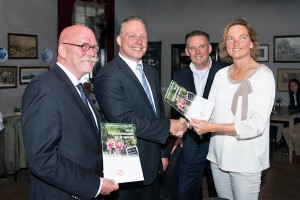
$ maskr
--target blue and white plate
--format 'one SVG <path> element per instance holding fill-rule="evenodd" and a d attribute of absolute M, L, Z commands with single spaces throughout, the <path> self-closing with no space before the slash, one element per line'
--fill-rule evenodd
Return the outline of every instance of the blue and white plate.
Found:
<path fill-rule="evenodd" d="M 42 50 L 41 55 L 43 61 L 47 62 L 51 62 L 52 58 L 53 58 L 53 54 L 52 50 L 48 49 L 50 48 L 46 48 Z"/>
<path fill-rule="evenodd" d="M 4 48 L 0 47 L 0 63 L 2 63 L 6 61 L 8 56 L 7 50 Z"/>

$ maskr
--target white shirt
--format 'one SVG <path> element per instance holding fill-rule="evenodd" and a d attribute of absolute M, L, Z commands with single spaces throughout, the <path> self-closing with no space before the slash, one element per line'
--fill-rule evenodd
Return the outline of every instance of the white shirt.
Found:
<path fill-rule="evenodd" d="M 233 97 L 237 89 L 241 82 L 234 81 L 229 78 L 229 66 L 218 71 L 215 77 L 210 91 L 209 100 L 215 102 L 215 107 L 212 115 L 214 123 L 224 124 L 229 123 L 233 123 L 236 131 L 237 137 L 225 135 L 212 134 L 207 159 L 216 164 L 223 170 L 227 171 L 257 173 L 269 167 L 269 136 L 270 116 L 272 109 L 275 96 L 275 84 L 274 77 L 271 70 L 264 65 L 260 65 L 259 69 L 248 79 L 252 87 L 252 91 L 248 96 L 248 107 L 247 118 L 241 122 L 241 108 L 242 106 L 241 97 L 238 98 L 237 108 L 235 117 L 232 112 L 231 108 Z"/>
<path fill-rule="evenodd" d="M 211 59 L 209 56 L 210 63 L 208 67 L 202 70 L 196 69 L 193 63 L 190 63 L 189 67 L 193 73 L 194 83 L 196 91 L 196 94 L 202 97 L 204 92 L 204 90 L 208 77 L 209 71 L 211 67 L 212 63 Z"/>

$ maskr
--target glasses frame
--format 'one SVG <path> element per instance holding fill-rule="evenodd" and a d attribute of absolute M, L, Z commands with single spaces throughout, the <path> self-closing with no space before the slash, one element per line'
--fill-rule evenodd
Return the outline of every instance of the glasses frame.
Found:
<path fill-rule="evenodd" d="M 62 43 L 65 44 L 79 47 L 85 52 L 89 51 L 91 48 L 96 52 L 94 53 L 98 53 L 100 48 L 98 47 L 100 46 L 96 45 L 92 46 L 87 43 L 84 43 L 81 45 L 70 43 L 64 43 L 66 42 Z M 88 49 L 86 50 L 83 48 L 88 47 Z"/>

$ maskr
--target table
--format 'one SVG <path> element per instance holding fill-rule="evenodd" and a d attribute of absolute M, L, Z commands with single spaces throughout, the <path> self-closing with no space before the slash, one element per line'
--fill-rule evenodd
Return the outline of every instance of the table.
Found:
<path fill-rule="evenodd" d="M 272 114 L 270 118 L 271 121 L 284 121 L 289 122 L 288 139 L 288 141 L 285 141 L 288 143 L 289 151 L 289 163 L 292 163 L 293 159 L 293 154 L 294 148 L 292 139 L 292 135 L 294 132 L 294 119 L 299 116 L 295 115 L 279 114 Z"/>

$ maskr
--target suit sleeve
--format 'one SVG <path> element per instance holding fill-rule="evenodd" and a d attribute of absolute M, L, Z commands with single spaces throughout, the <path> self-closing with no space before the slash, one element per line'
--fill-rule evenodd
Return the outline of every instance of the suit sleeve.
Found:
<path fill-rule="evenodd" d="M 145 101 L 138 89 L 137 82 L 134 82 L 131 77 L 129 77 L 124 71 L 108 69 L 114 66 L 108 66 L 101 69 L 95 77 L 95 93 L 99 104 L 108 121 L 119 123 L 135 123 L 137 128 L 136 134 L 139 139 L 150 141 L 157 143 L 164 144 L 166 141 L 169 134 L 170 126 L 169 119 L 164 118 L 164 114 L 160 112 L 161 117 L 157 118 L 153 116 L 153 112 L 151 107 L 147 106 Z M 163 106 L 161 95 L 158 99 L 160 106 Z M 163 111 L 163 107 L 159 109 Z M 156 91 L 159 86 L 156 86 Z"/>

